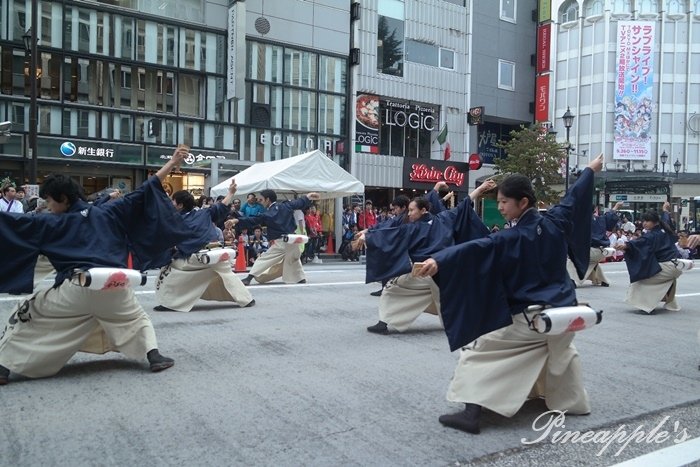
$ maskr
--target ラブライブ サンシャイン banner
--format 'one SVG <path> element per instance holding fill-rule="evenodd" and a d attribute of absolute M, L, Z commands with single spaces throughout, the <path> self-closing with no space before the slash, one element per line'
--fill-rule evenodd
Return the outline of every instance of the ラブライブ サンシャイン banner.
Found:
<path fill-rule="evenodd" d="M 618 23 L 617 46 L 617 72 L 615 86 L 614 141 L 614 158 L 628 160 L 651 160 L 651 128 L 652 110 L 653 60 L 655 33 L 655 23 L 646 21 L 622 21 Z"/>

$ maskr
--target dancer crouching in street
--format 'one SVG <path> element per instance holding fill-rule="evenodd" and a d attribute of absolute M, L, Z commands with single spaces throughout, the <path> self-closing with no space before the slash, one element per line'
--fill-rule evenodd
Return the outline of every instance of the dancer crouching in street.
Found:
<path fill-rule="evenodd" d="M 32 293 L 34 267 L 39 254 L 45 255 L 58 272 L 53 288 L 38 291 L 18 304 L 0 335 L 0 385 L 7 384 L 10 372 L 33 378 L 55 375 L 77 351 L 101 353 L 115 349 L 131 359 L 147 358 L 151 371 L 157 372 L 173 366 L 174 360 L 160 355 L 152 323 L 129 287 L 97 290 L 81 286 L 77 281 L 77 273 L 96 267 L 126 268 L 129 246 L 145 267 L 155 267 L 165 252 L 191 235 L 163 189 L 162 182 L 168 173 L 182 162 L 187 153 L 184 149 L 177 149 L 170 160 L 138 189 L 122 198 L 99 206 L 91 206 L 85 202 L 81 187 L 68 176 L 52 175 L 45 179 L 40 188 L 40 196 L 45 199 L 52 214 L 39 216 L 15 216 L 0 212 L 0 240 L 5 246 L 5 267 L 15 273 L 0 278 L 0 293 Z M 103 333 L 108 341 L 96 342 L 89 338 Z"/>
<path fill-rule="evenodd" d="M 444 249 L 425 261 L 419 276 L 435 276 L 440 288 L 444 324 L 451 350 L 463 349 L 447 395 L 448 401 L 466 403 L 464 411 L 439 417 L 443 425 L 475 434 L 480 432 L 479 419 L 483 407 L 507 417 L 513 416 L 527 399 L 534 395 L 542 395 L 549 409 L 584 415 L 590 412 L 588 396 L 583 384 L 581 367 L 577 351 L 573 344 L 574 333 L 539 334 L 528 327 L 537 311 L 527 311 L 532 304 L 561 307 L 577 305 L 575 288 L 566 271 L 567 249 L 580 277 L 584 277 L 589 261 L 594 174 L 602 169 L 602 154 L 590 163 L 559 204 L 540 215 L 530 179 L 522 175 L 507 176 L 498 186 L 498 209 L 512 227 L 487 237 Z"/>
<path fill-rule="evenodd" d="M 176 246 L 171 263 L 161 270 L 156 288 L 156 296 L 160 304 L 153 309 L 157 311 L 171 311 L 190 312 L 198 299 L 217 301 L 231 301 L 242 307 L 250 307 L 256 305 L 252 296 L 232 270 L 228 253 L 223 254 L 220 261 L 205 263 L 200 259 L 209 257 L 196 254 L 207 245 L 214 245 L 213 253 L 224 245 L 217 242 L 217 233 L 215 225 L 225 220 L 229 212 L 235 191 L 235 186 L 232 182 L 226 197 L 220 202 L 215 203 L 206 209 L 194 210 L 195 200 L 191 193 L 185 190 L 175 192 L 172 196 L 172 202 L 191 232 L 190 238 Z"/>
<path fill-rule="evenodd" d="M 314 192 L 301 196 L 297 199 L 278 202 L 276 191 L 265 189 L 260 192 L 262 204 L 266 210 L 256 217 L 242 217 L 226 221 L 228 226 L 238 224 L 240 228 L 246 228 L 251 232 L 257 224 L 267 226 L 267 237 L 271 247 L 259 256 L 255 262 L 248 276 L 241 281 L 245 285 L 249 285 L 253 279 L 260 283 L 265 283 L 280 277 L 288 284 L 305 283 L 306 279 L 300 259 L 301 251 L 298 244 L 285 242 L 285 236 L 294 234 L 296 227 L 294 216 L 294 210 L 304 210 L 312 205 L 312 201 L 320 200 L 320 195 Z M 235 179 L 231 186 L 235 194 Z"/>

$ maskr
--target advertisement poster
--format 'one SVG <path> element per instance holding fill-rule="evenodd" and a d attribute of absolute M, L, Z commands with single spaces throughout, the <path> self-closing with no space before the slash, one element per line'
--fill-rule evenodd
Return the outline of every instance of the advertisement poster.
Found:
<path fill-rule="evenodd" d="M 653 74 L 653 48 L 655 37 L 655 23 L 642 21 L 620 21 L 618 25 L 617 44 L 617 67 L 615 91 L 614 132 L 614 159 L 642 161 L 651 161 L 651 138 L 653 103 L 652 98 Z"/>
<path fill-rule="evenodd" d="M 355 116 L 356 120 L 355 127 L 355 152 L 362 153 L 366 153 L 379 154 L 379 97 L 375 95 L 365 94 L 358 94 L 355 105 Z"/>

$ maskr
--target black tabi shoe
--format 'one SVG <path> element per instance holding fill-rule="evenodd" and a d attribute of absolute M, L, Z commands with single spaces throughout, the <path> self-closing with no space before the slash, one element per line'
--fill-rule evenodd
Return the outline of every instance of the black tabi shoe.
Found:
<path fill-rule="evenodd" d="M 9 380 L 9 378 L 10 370 L 4 367 L 5 366 L 0 366 L 0 386 L 8 384 Z"/>
<path fill-rule="evenodd" d="M 176 311 L 170 308 L 160 305 L 157 306 L 152 309 L 155 311 L 163 312 L 167 312 Z"/>
<path fill-rule="evenodd" d="M 608 287 L 610 286 L 609 283 L 605 282 L 601 282 L 600 286 L 603 287 Z"/>
<path fill-rule="evenodd" d="M 372 296 L 378 297 L 382 295 L 383 289 L 380 289 L 380 290 L 370 293 L 371 297 Z"/>
<path fill-rule="evenodd" d="M 306 279 L 303 279 L 299 281 L 298 280 L 297 284 L 303 284 L 307 283 Z"/>
<path fill-rule="evenodd" d="M 246 308 L 255 306 L 256 302 L 255 303 L 255 299 L 251 300 L 247 305 L 245 305 Z"/>
<path fill-rule="evenodd" d="M 378 323 L 372 326 L 367 327 L 367 331 L 373 333 L 385 335 L 389 333 L 388 328 L 386 323 L 382 321 L 378 321 Z"/>
<path fill-rule="evenodd" d="M 467 403 L 466 402 L 464 411 L 453 414 L 447 414 L 439 417 L 439 422 L 445 426 L 470 433 L 475 434 L 480 434 L 479 419 L 481 412 L 481 406 L 475 404 Z"/>
<path fill-rule="evenodd" d="M 170 358 L 162 356 L 157 349 L 153 349 L 147 353 L 147 358 L 149 362 L 150 366 L 150 370 L 153 372 L 158 372 L 174 366 L 174 360 Z"/>
<path fill-rule="evenodd" d="M 245 286 L 249 286 L 253 277 L 252 275 L 248 275 L 247 277 L 241 280 L 241 281 Z"/>

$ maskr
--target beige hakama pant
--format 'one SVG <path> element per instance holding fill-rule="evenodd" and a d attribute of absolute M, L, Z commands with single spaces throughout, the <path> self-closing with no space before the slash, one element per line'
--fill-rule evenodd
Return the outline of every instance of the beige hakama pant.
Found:
<path fill-rule="evenodd" d="M 37 261 L 35 265 L 33 287 L 35 291 L 39 285 L 40 285 L 47 276 L 55 272 L 53 265 L 50 262 L 47 257 L 43 255 L 39 255 L 37 258 Z"/>
<path fill-rule="evenodd" d="M 590 258 L 587 270 L 583 280 L 579 279 L 579 278 L 574 265 L 572 261 L 567 258 L 567 270 L 569 277 L 573 280 L 577 287 L 581 286 L 585 280 L 591 280 L 594 285 L 599 285 L 604 282 L 610 283 L 604 274 L 600 264 L 605 258 L 600 247 L 590 247 Z"/>
<path fill-rule="evenodd" d="M 677 269 L 672 261 L 659 263 L 662 269 L 659 273 L 649 278 L 639 281 L 630 284 L 625 301 L 626 303 L 631 305 L 648 313 L 651 313 L 661 301 L 666 302 L 664 308 L 671 311 L 679 311 L 680 307 L 675 298 L 676 292 L 676 279 L 682 274 L 681 270 Z"/>
<path fill-rule="evenodd" d="M 431 277 L 417 277 L 409 273 L 390 280 L 383 290 L 379 304 L 379 319 L 401 332 L 405 331 L 423 312 L 439 315 L 440 305 L 440 293 L 438 287 Z"/>
<path fill-rule="evenodd" d="M 573 414 L 586 414 L 591 411 L 587 393 L 583 385 L 581 368 L 577 351 L 573 344 L 574 332 L 557 335 L 539 334 L 529 329 L 523 314 L 515 314 L 513 318 L 513 324 L 482 336 L 461 350 L 460 357 L 447 394 L 448 401 L 477 404 L 507 417 L 513 416 L 528 398 L 544 396 L 547 407 L 552 410 L 565 410 Z M 532 319 L 537 312 L 529 312 L 527 318 Z"/>
<path fill-rule="evenodd" d="M 252 267 L 249 273 L 260 283 L 265 283 L 281 277 L 285 283 L 294 284 L 304 280 L 305 276 L 300 259 L 301 251 L 298 244 L 284 242 L 278 240 L 271 242 L 270 248 L 258 257 Z"/>
<path fill-rule="evenodd" d="M 101 353 L 111 350 L 119 351 L 130 359 L 145 359 L 147 352 L 158 347 L 154 330 L 150 319 L 136 299 L 132 288 L 106 291 L 93 290 L 75 285 L 66 279 L 59 287 L 40 290 L 27 299 L 21 301 L 10 317 L 0 338 L 0 364 L 13 372 L 32 378 L 51 376 L 58 372 L 77 351 Z"/>
<path fill-rule="evenodd" d="M 162 268 L 156 286 L 156 297 L 161 305 L 176 311 L 187 312 L 191 311 L 195 303 L 200 299 L 204 300 L 234 302 L 241 307 L 248 305 L 253 299 L 250 293 L 237 276 L 232 271 L 230 261 L 224 261 L 212 264 L 201 264 L 194 255 L 187 259 L 175 259 L 168 265 Z"/>

